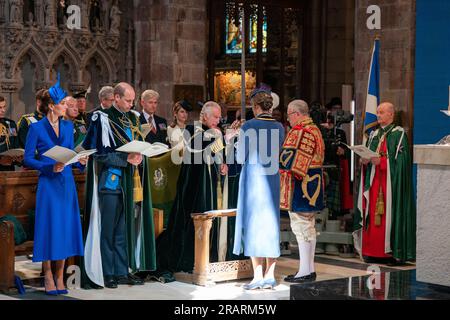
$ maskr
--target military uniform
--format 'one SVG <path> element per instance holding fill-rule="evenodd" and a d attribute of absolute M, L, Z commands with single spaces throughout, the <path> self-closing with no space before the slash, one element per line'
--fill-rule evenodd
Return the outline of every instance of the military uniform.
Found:
<path fill-rule="evenodd" d="M 27 114 L 23 115 L 19 120 L 17 125 L 18 127 L 18 133 L 19 147 L 21 148 L 25 148 L 27 133 L 28 135 L 28 130 L 31 123 L 34 123 L 39 121 L 44 118 L 44 114 L 43 114 L 38 111 L 33 112 L 35 113 Z"/>
<path fill-rule="evenodd" d="M 0 118 L 0 153 L 4 152 L 11 149 L 19 148 L 18 134 L 17 129 L 16 123 L 12 120 L 7 118 Z M 14 165 L 8 166 L 4 166 L 0 165 L 0 171 L 14 171 Z"/>
<path fill-rule="evenodd" d="M 84 121 L 82 120 L 75 119 L 73 122 L 74 128 L 74 144 L 75 148 L 83 142 L 85 137 L 87 133 L 87 127 Z"/>
<path fill-rule="evenodd" d="M 85 124 L 88 123 L 88 116 L 86 112 L 79 112 L 79 114 L 76 119 L 76 120 L 81 121 Z"/>

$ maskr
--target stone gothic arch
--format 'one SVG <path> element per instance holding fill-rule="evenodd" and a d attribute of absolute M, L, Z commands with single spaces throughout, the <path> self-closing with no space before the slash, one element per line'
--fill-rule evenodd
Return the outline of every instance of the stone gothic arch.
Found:
<path fill-rule="evenodd" d="M 12 78 L 18 79 L 19 71 L 20 67 L 20 63 L 26 55 L 29 55 L 36 66 L 36 76 L 38 80 L 43 83 L 46 81 L 45 77 L 45 73 L 46 65 L 45 61 L 47 61 L 47 56 L 45 52 L 36 42 L 34 37 L 30 42 L 19 50 L 12 62 L 10 71 L 12 74 Z"/>
<path fill-rule="evenodd" d="M 98 93 L 103 85 L 113 85 L 113 72 L 111 69 L 111 65 L 109 65 L 105 58 L 99 51 L 95 51 L 90 55 L 88 55 L 83 64 L 82 73 L 83 71 L 83 83 L 88 83 L 90 87 L 91 94 L 89 94 L 87 98 L 89 106 L 97 106 L 99 103 L 97 92 Z"/>
<path fill-rule="evenodd" d="M 79 83 L 79 72 L 80 58 L 76 51 L 71 47 L 67 40 L 56 49 L 50 56 L 48 62 L 49 62 L 48 67 L 50 71 L 49 79 L 51 83 L 55 83 L 57 78 L 57 73 L 59 72 L 61 76 L 61 82 L 62 86 L 66 91 L 70 93 L 73 86 Z"/>
<path fill-rule="evenodd" d="M 105 79 L 104 83 L 112 84 L 116 81 L 117 73 L 117 69 L 114 61 L 105 49 L 97 43 L 98 44 L 92 47 L 94 48 L 86 54 L 81 62 L 81 70 L 85 71 L 90 61 L 94 58 L 102 68 L 102 73 L 103 71 L 102 78 L 105 74 Z"/>

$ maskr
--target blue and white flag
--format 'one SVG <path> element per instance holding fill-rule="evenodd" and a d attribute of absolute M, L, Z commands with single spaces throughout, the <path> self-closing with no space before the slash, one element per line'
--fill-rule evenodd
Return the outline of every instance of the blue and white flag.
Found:
<path fill-rule="evenodd" d="M 368 87 L 366 101 L 364 120 L 364 142 L 365 142 L 370 133 L 377 125 L 377 107 L 380 102 L 380 88 L 379 81 L 380 77 L 379 58 L 380 42 L 377 38 L 374 43 L 369 74 Z"/>

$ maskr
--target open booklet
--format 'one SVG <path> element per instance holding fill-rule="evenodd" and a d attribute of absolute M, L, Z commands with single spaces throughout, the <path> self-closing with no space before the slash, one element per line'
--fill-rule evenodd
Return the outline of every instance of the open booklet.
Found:
<path fill-rule="evenodd" d="M 19 157 L 24 155 L 24 149 L 23 149 L 17 148 L 19 149 L 10 149 L 4 152 L 0 153 L 0 156 Z"/>
<path fill-rule="evenodd" d="M 237 211 L 236 207 L 235 209 L 226 209 L 216 210 L 212 210 L 204 212 L 202 213 L 205 214 L 225 214 L 230 213 L 237 212 Z"/>
<path fill-rule="evenodd" d="M 362 158 L 365 159 L 369 159 L 380 156 L 379 154 L 367 148 L 366 146 L 362 145 L 351 146 L 344 144 L 346 146 L 351 150 L 357 154 Z"/>
<path fill-rule="evenodd" d="M 166 145 L 162 143 L 156 142 L 152 144 L 146 142 L 134 140 L 116 149 L 118 151 L 128 153 L 139 153 L 145 156 L 149 157 L 153 157 L 170 151 L 171 149 Z"/>
<path fill-rule="evenodd" d="M 49 150 L 44 153 L 43 155 L 56 161 L 64 164 L 65 166 L 78 162 L 80 158 L 86 157 L 98 151 L 95 149 L 89 150 L 85 150 L 78 152 L 78 153 L 70 149 L 63 147 L 59 146 L 55 146 Z"/>

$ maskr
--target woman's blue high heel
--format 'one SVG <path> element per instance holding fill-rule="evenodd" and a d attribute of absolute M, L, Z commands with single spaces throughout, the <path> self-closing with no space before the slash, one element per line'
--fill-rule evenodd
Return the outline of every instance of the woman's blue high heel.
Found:
<path fill-rule="evenodd" d="M 52 290 L 50 291 L 45 291 L 45 294 L 51 296 L 57 296 L 58 294 L 58 290 Z"/>
<path fill-rule="evenodd" d="M 61 295 L 65 295 L 68 294 L 68 290 L 66 289 L 62 289 L 64 290 L 57 290 L 57 293 Z"/>
<path fill-rule="evenodd" d="M 264 282 L 263 289 L 273 289 L 277 284 L 275 279 L 273 278 L 268 279 L 264 280 Z"/>
<path fill-rule="evenodd" d="M 253 283 L 243 285 L 243 289 L 248 290 L 262 289 L 264 285 L 264 280 L 260 280 L 251 284 Z"/>

